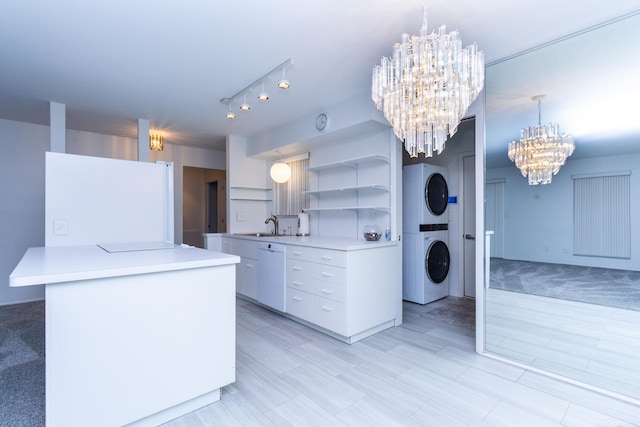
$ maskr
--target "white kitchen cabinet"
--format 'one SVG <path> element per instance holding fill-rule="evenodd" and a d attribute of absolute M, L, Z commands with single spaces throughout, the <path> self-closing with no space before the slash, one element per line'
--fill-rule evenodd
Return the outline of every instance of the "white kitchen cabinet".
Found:
<path fill-rule="evenodd" d="M 313 298 L 313 271 L 314 265 L 311 261 L 313 248 L 288 245 L 286 251 L 287 256 L 286 263 L 286 282 L 287 286 L 286 293 L 286 302 L 287 313 L 306 321 L 313 322 L 312 310 Z"/>
<path fill-rule="evenodd" d="M 371 245 L 370 248 L 355 250 L 338 250 L 314 247 L 287 245 L 287 314 L 321 328 L 335 337 L 349 343 L 355 342 L 365 337 L 394 325 L 396 316 L 397 285 L 396 280 L 398 270 L 397 259 L 397 246 L 381 246 Z"/>
<path fill-rule="evenodd" d="M 257 299 L 258 283 L 258 276 L 257 259 L 254 259 L 241 257 L 242 274 L 243 276 L 242 291 L 241 293 L 246 296 L 253 299 Z"/>
<path fill-rule="evenodd" d="M 236 293 L 252 299 L 257 299 L 258 266 L 257 261 L 257 248 L 258 242 L 250 240 L 236 239 L 229 237 L 222 238 L 222 252 L 240 256 L 241 261 L 236 266 Z"/>

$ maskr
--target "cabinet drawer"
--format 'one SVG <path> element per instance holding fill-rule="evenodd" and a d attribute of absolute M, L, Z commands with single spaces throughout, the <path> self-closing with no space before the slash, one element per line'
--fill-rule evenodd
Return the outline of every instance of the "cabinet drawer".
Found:
<path fill-rule="evenodd" d="M 318 280 L 314 280 L 313 287 L 313 291 L 314 295 L 315 295 L 343 303 L 346 302 L 346 285 L 343 283 L 335 283 L 324 281 Z"/>
<path fill-rule="evenodd" d="M 319 326 L 342 335 L 346 335 L 346 312 L 345 305 L 328 299 L 316 296 L 313 296 L 313 322 Z"/>
<path fill-rule="evenodd" d="M 313 278 L 322 281 L 341 284 L 345 283 L 346 279 L 346 273 L 344 268 L 326 265 L 316 264 L 314 267 Z"/>
<path fill-rule="evenodd" d="M 286 291 L 287 293 L 286 312 L 301 319 L 313 322 L 313 296 L 311 294 L 287 287 Z"/>
<path fill-rule="evenodd" d="M 314 264 L 304 261 L 289 259 L 287 261 L 287 269 L 286 280 L 287 286 L 307 292 L 312 292 L 313 288 L 312 280 Z"/>
<path fill-rule="evenodd" d="M 313 254 L 314 255 L 313 260 L 315 262 L 327 265 L 331 265 L 341 267 L 346 267 L 346 252 L 342 251 L 316 248 Z"/>
<path fill-rule="evenodd" d="M 286 255 L 288 259 L 297 259 L 307 261 L 313 261 L 314 259 L 313 254 L 314 248 L 302 246 L 288 245 L 286 251 Z"/>

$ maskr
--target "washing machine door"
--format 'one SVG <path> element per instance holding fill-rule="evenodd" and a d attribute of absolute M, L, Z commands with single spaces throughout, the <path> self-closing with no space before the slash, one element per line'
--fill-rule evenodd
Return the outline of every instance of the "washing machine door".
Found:
<path fill-rule="evenodd" d="M 425 184 L 425 202 L 427 207 L 432 214 L 438 216 L 444 213 L 448 204 L 448 188 L 447 183 L 443 175 L 439 173 L 434 173 L 430 175 Z"/>
<path fill-rule="evenodd" d="M 446 278 L 448 274 L 450 263 L 450 254 L 447 246 L 442 240 L 435 240 L 429 247 L 425 256 L 425 269 L 430 281 L 436 284 L 442 283 Z"/>

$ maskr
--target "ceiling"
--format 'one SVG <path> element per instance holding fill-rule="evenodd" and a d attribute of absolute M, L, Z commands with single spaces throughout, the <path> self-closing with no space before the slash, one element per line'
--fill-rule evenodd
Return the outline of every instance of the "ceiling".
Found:
<path fill-rule="evenodd" d="M 370 90 L 371 68 L 389 54 L 402 33 L 417 34 L 422 24 L 423 2 L 418 0 L 325 0 L 319 3 L 290 0 L 217 2 L 197 0 L 178 2 L 151 0 L 124 1 L 16 0 L 3 5 L 0 19 L 0 118 L 49 125 L 49 101 L 66 104 L 67 128 L 136 138 L 136 119 L 149 119 L 152 128 L 162 128 L 166 142 L 223 150 L 226 134 L 250 136 Z M 429 29 L 445 24 L 449 30 L 459 29 L 465 45 L 474 42 L 484 51 L 487 64 L 640 8 L 640 0 L 607 3 L 600 0 L 519 0 L 433 0 L 428 2 Z M 228 107 L 218 102 L 246 87 L 288 58 L 294 58 L 295 64 L 286 74 L 293 87 L 285 92 L 266 86 L 271 96 L 266 106 L 253 102 L 251 112 L 238 112 L 234 121 L 224 118 Z"/>

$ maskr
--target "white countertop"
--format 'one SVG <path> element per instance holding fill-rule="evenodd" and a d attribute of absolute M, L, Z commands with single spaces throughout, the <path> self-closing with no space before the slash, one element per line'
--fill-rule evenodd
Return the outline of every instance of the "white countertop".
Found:
<path fill-rule="evenodd" d="M 335 237 L 313 236 L 266 236 L 262 237 L 240 234 L 227 234 L 224 236 L 243 239 L 280 243 L 295 245 L 314 247 L 319 247 L 327 249 L 344 250 L 359 250 L 376 248 L 388 246 L 396 246 L 400 243 L 396 241 L 387 241 L 383 239 L 376 241 L 370 241 Z"/>
<path fill-rule="evenodd" d="M 14 287 L 74 281 L 139 274 L 235 264 L 240 262 L 240 258 L 236 256 L 192 247 L 180 247 L 151 250 L 138 250 L 110 253 L 96 245 L 85 246 L 65 246 L 29 248 L 10 276 L 9 285 Z"/>

